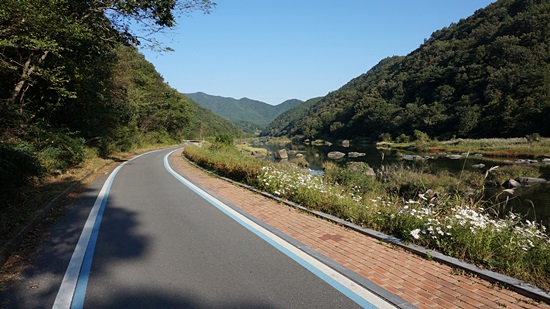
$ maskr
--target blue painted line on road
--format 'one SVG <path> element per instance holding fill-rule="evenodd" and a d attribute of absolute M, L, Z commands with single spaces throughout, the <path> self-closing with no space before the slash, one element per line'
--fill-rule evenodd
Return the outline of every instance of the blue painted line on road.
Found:
<path fill-rule="evenodd" d="M 76 309 L 83 308 L 91 267 L 96 245 L 100 226 L 110 190 L 115 178 L 119 171 L 125 163 L 117 168 L 113 173 L 113 177 L 108 184 L 106 191 L 96 218 L 95 222 L 89 241 L 81 268 L 79 277 L 71 305 L 71 309 Z"/>
<path fill-rule="evenodd" d="M 164 165 L 167 171 L 183 184 L 187 187 L 206 200 L 215 207 L 256 235 L 292 259 L 343 294 L 364 308 L 378 308 L 370 302 L 349 289 L 314 266 L 278 243 L 268 236 L 236 216 L 223 207 L 218 204 L 223 204 L 223 203 L 194 185 L 180 175 L 172 169 L 168 161 L 168 158 L 175 150 L 164 156 Z"/>

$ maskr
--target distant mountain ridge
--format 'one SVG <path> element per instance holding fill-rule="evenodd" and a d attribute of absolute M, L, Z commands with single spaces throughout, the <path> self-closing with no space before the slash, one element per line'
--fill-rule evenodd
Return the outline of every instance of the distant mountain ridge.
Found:
<path fill-rule="evenodd" d="M 228 97 L 210 95 L 202 92 L 184 94 L 185 96 L 193 100 L 203 107 L 209 109 L 215 113 L 234 123 L 248 133 L 257 130 L 262 130 L 278 116 L 284 112 L 297 106 L 303 102 L 297 99 L 291 99 L 274 106 L 264 102 L 247 98 L 236 99 Z"/>

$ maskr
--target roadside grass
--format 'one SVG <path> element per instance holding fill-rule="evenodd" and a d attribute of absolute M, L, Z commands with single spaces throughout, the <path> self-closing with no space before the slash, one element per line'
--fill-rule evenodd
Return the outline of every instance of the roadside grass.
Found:
<path fill-rule="evenodd" d="M 487 210 L 492 206 L 486 202 L 481 202 L 478 196 L 467 194 L 465 190 L 472 184 L 478 184 L 482 189 L 485 176 L 463 174 L 459 179 L 449 174 L 434 175 L 397 166 L 390 166 L 379 170 L 375 175 L 367 176 L 364 169 L 349 166 L 341 168 L 333 164 L 325 165 L 325 176 L 313 175 L 298 167 L 267 162 L 243 155 L 234 147 L 207 146 L 203 147 L 189 146 L 184 149 L 184 155 L 201 166 L 229 178 L 246 183 L 262 190 L 312 209 L 324 212 L 365 227 L 377 230 L 425 247 L 531 283 L 550 291 L 550 240 L 544 226 L 529 221 L 514 213 L 509 213 L 502 219 Z"/>
<path fill-rule="evenodd" d="M 249 184 L 253 184 L 259 172 L 265 163 L 259 160 L 255 160 L 251 157 L 245 156 L 236 147 L 217 143 L 219 144 L 212 144 L 201 147 L 194 145 L 185 147 L 184 152 L 187 157 L 199 165 L 220 175 L 226 177 Z"/>

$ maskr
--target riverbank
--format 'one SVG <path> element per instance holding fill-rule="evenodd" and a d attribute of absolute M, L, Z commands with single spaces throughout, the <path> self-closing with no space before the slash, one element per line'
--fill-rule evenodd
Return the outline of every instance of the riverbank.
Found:
<path fill-rule="evenodd" d="M 542 159 L 550 157 L 550 138 L 539 138 L 511 138 L 503 139 L 499 138 L 483 139 L 456 139 L 448 141 L 417 141 L 404 143 L 392 142 L 380 142 L 376 144 L 378 148 L 387 149 L 396 149 L 427 153 L 437 153 L 441 152 L 454 153 L 475 153 L 493 157 Z"/>

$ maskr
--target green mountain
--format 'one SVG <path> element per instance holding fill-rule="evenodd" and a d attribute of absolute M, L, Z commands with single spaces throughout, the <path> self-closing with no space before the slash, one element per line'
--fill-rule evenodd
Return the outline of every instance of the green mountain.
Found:
<path fill-rule="evenodd" d="M 295 99 L 288 100 L 278 105 L 274 106 L 261 101 L 253 100 L 247 98 L 237 99 L 225 97 L 209 95 L 201 92 L 198 93 L 184 94 L 189 98 L 195 101 L 205 108 L 209 109 L 236 124 L 245 131 L 250 132 L 265 128 L 269 123 L 282 113 L 302 103 L 302 101 Z"/>
<path fill-rule="evenodd" d="M 261 133 L 261 135 L 266 136 L 289 136 L 294 135 L 296 129 L 299 123 L 304 117 L 308 115 L 309 108 L 313 106 L 319 102 L 323 97 L 318 97 L 306 101 L 300 104 L 295 107 L 284 112 L 274 119 Z"/>
<path fill-rule="evenodd" d="M 189 121 L 189 124 L 184 132 L 186 137 L 196 139 L 200 139 L 211 136 L 216 136 L 221 132 L 227 133 L 235 137 L 243 137 L 245 134 L 242 129 L 235 124 L 222 117 L 208 109 L 201 106 L 192 100 L 188 100 L 192 116 Z"/>
<path fill-rule="evenodd" d="M 284 126 L 269 134 L 278 135 L 304 135 L 308 137 L 353 138 L 377 139 L 380 134 L 388 133 L 395 137 L 401 134 L 412 135 L 415 129 L 427 133 L 432 137 L 447 138 L 454 136 L 465 137 L 507 137 L 538 133 L 544 136 L 550 136 L 550 127 L 547 122 L 550 109 L 550 2 L 539 0 L 500 0 L 476 12 L 468 18 L 437 31 L 417 49 L 406 56 L 386 58 L 366 73 L 352 80 L 337 91 L 331 93 L 315 104 L 307 108 L 307 115 L 290 127 Z"/>

